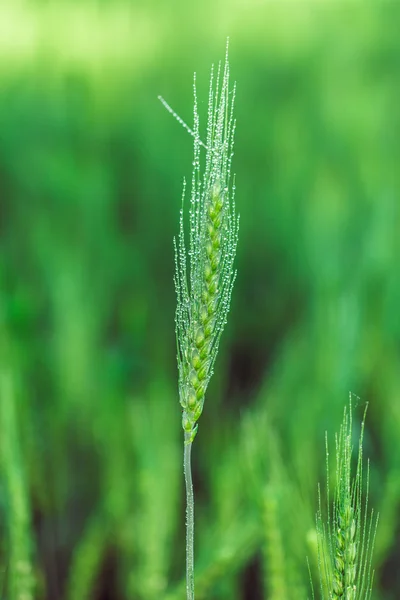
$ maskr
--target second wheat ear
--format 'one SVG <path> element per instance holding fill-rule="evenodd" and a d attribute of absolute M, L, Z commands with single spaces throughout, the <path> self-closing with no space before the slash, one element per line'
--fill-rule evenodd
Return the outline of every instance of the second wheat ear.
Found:
<path fill-rule="evenodd" d="M 327 482 L 326 487 L 327 505 L 326 518 L 322 510 L 321 493 L 319 489 L 319 505 L 316 519 L 318 550 L 318 564 L 320 583 L 320 596 L 322 600 L 371 600 L 374 573 L 372 566 L 372 561 L 378 518 L 368 506 L 369 482 L 369 462 L 364 474 L 363 463 L 363 444 L 366 410 L 362 419 L 358 445 L 358 452 L 355 463 L 355 473 L 352 472 L 353 434 L 352 403 L 350 393 L 349 406 L 345 408 L 339 434 L 335 437 L 336 453 L 336 487 L 331 510 L 330 503 L 329 455 L 327 438 L 326 440 Z M 313 589 L 311 597 L 315 598 Z"/>
<path fill-rule="evenodd" d="M 222 332 L 226 324 L 236 272 L 234 266 L 238 236 L 239 220 L 235 210 L 235 185 L 231 170 L 236 122 L 233 114 L 236 88 L 229 89 L 229 65 L 227 44 L 224 66 L 218 65 L 215 81 L 213 67 L 211 73 L 208 100 L 208 115 L 205 141 L 201 140 L 195 76 L 194 81 L 194 128 L 189 128 L 161 97 L 163 104 L 194 138 L 194 150 L 189 212 L 188 210 L 189 231 L 188 240 L 185 239 L 185 183 L 183 191 L 178 240 L 174 240 L 175 254 L 175 275 L 174 279 L 177 297 L 176 320 L 176 332 L 180 403 L 182 407 L 182 424 L 184 432 L 184 466 L 187 505 L 186 514 L 186 565 L 187 599 L 194 600 L 194 502 L 191 469 L 191 447 L 197 431 L 199 418 L 203 410 L 206 391 L 212 375 Z"/>

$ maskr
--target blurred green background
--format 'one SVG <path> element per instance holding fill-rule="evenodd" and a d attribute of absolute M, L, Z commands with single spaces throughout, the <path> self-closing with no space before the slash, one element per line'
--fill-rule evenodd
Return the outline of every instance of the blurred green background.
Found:
<path fill-rule="evenodd" d="M 125 600 L 182 599 L 184 595 L 184 504 L 181 419 L 177 393 L 172 236 L 176 235 L 183 177 L 191 176 L 192 140 L 156 100 L 160 93 L 190 125 L 192 115 L 192 76 L 197 71 L 201 118 L 205 113 L 210 65 L 223 57 L 227 34 L 230 38 L 231 73 L 238 85 L 235 169 L 241 226 L 237 263 L 238 275 L 229 319 L 193 451 L 196 504 L 196 579 L 198 600 L 303 600 L 310 596 L 306 556 L 314 575 L 316 562 L 314 525 L 318 482 L 324 483 L 324 436 L 327 429 L 331 445 L 351 390 L 357 423 L 369 401 L 364 451 L 371 460 L 370 502 L 380 514 L 375 557 L 375 600 L 400 598 L 400 203 L 400 4 L 395 2 L 269 2 L 260 0 L 146 1 L 88 0 L 20 2 L 3 0 L 0 7 L 0 579 L 5 599 Z"/>

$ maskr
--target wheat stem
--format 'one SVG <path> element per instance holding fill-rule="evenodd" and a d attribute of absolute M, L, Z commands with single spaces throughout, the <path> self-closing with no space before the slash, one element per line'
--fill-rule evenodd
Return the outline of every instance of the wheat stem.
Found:
<path fill-rule="evenodd" d="M 11 370 L 3 367 L 0 373 L 0 420 L 1 424 L 0 453 L 8 503 L 8 521 L 10 550 L 9 555 L 8 589 L 10 600 L 33 600 L 35 584 L 32 561 L 30 509 L 27 483 L 24 471 L 18 427 L 18 411 L 15 384 Z"/>
<path fill-rule="evenodd" d="M 190 442 L 184 444 L 184 471 L 186 490 L 186 578 L 187 600 L 194 600 L 194 498 L 191 467 L 191 456 L 192 442 Z"/>

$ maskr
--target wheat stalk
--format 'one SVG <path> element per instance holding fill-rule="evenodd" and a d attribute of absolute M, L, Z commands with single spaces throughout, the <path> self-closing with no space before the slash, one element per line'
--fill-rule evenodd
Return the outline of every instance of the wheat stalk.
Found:
<path fill-rule="evenodd" d="M 32 561 L 32 537 L 28 487 L 24 470 L 18 427 L 17 391 L 12 369 L 4 364 L 0 372 L 0 416 L 1 428 L 0 445 L 1 469 L 4 476 L 5 491 L 8 505 L 9 555 L 9 562 L 7 578 L 8 599 L 13 600 L 33 600 L 35 588 L 35 579 Z M 4 359 L 3 348 L 1 349 L 2 358 Z"/>
<path fill-rule="evenodd" d="M 194 596 L 194 501 L 191 470 L 191 446 L 197 431 L 197 422 L 203 410 L 205 395 L 212 374 L 222 332 L 226 323 L 236 273 L 233 268 L 238 236 L 239 219 L 235 211 L 235 186 L 231 171 L 235 129 L 236 125 L 233 113 L 235 97 L 235 86 L 229 91 L 228 41 L 223 69 L 219 63 L 214 86 L 214 69 L 211 70 L 208 103 L 208 116 L 205 142 L 201 141 L 195 75 L 193 84 L 194 96 L 194 129 L 189 128 L 161 97 L 162 103 L 194 138 L 194 151 L 189 213 L 189 245 L 187 250 L 185 238 L 184 216 L 185 182 L 183 191 L 178 242 L 174 240 L 176 269 L 174 279 L 177 297 L 176 330 L 180 404 L 183 410 L 182 421 L 184 432 L 184 466 L 187 505 L 186 522 L 186 555 L 187 599 L 192 600 Z M 204 170 L 201 167 L 201 148 L 205 150 Z"/>

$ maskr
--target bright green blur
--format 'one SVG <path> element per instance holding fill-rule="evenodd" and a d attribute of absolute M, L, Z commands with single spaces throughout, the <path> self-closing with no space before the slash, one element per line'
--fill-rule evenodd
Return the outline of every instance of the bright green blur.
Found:
<path fill-rule="evenodd" d="M 0 421 L 0 596 L 13 600 L 19 558 L 31 561 L 37 600 L 180 599 L 184 596 L 185 547 L 181 433 L 176 364 L 173 236 L 177 234 L 183 177 L 191 180 L 193 140 L 156 99 L 159 94 L 192 126 L 192 75 L 196 70 L 199 99 L 207 98 L 210 64 L 223 58 L 226 36 L 230 36 L 231 79 L 237 81 L 235 158 L 237 210 L 242 214 L 235 292 L 193 459 L 196 499 L 196 600 L 304 600 L 310 595 L 306 555 L 316 576 L 316 532 L 317 482 L 324 482 L 325 456 L 324 435 L 338 430 L 349 391 L 359 396 L 356 423 L 369 401 L 363 456 L 371 459 L 370 503 L 380 514 L 375 556 L 375 600 L 393 600 L 400 596 L 399 559 L 400 451 L 400 35 L 400 4 L 379 2 L 226 1 L 45 1 L 2 1 L 0 8 L 0 381 L 12 380 L 12 394 L 0 385 L 0 403 L 9 402 Z M 206 102 L 199 104 L 201 122 L 206 123 Z"/>

